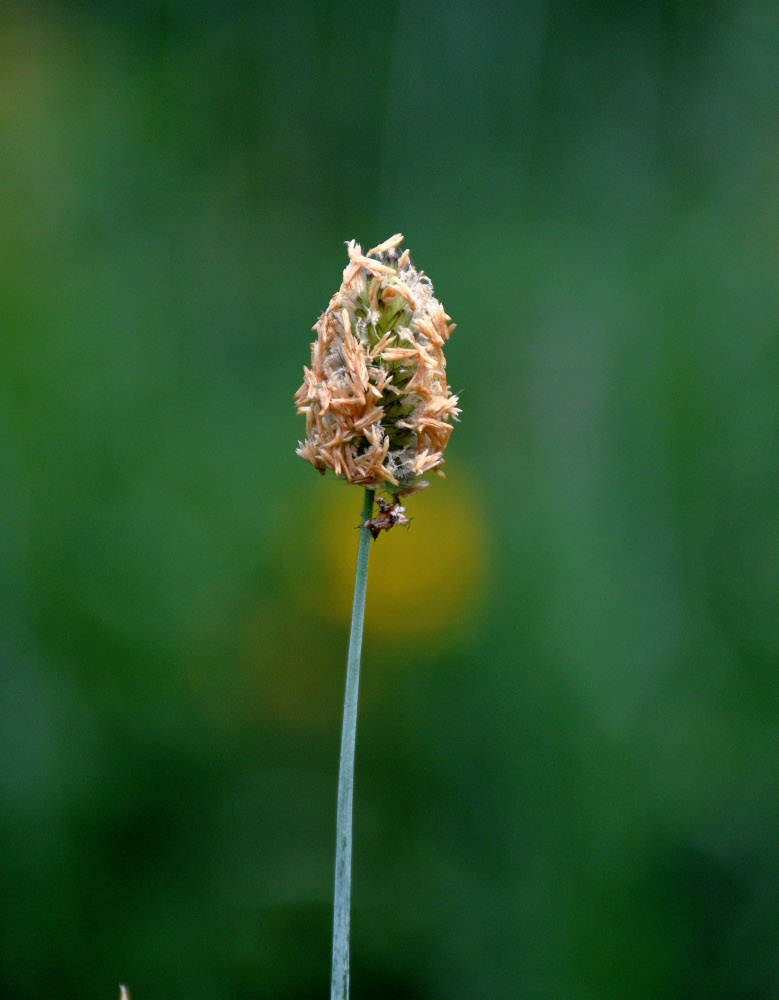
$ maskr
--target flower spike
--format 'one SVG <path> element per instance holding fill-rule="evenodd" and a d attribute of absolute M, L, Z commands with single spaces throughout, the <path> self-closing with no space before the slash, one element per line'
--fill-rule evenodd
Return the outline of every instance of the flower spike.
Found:
<path fill-rule="evenodd" d="M 429 485 L 420 477 L 430 470 L 442 475 L 443 453 L 460 410 L 448 385 L 443 347 L 455 325 L 433 293 L 431 281 L 414 267 L 408 250 L 398 250 L 404 236 L 397 234 L 365 253 L 355 241 L 348 242 L 349 263 L 344 271 L 342 284 L 314 328 L 318 336 L 311 346 L 311 368 L 304 367 L 304 381 L 295 394 L 296 410 L 306 418 L 306 441 L 299 443 L 297 453 L 322 473 L 330 469 L 348 482 L 405 496 Z"/>

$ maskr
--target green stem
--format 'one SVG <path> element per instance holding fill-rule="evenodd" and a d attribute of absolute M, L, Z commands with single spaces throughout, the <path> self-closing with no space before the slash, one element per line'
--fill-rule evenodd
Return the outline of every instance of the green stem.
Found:
<path fill-rule="evenodd" d="M 374 490 L 366 490 L 361 519 L 348 657 L 339 772 L 337 808 L 331 1000 L 349 1000 L 349 953 L 354 762 L 359 678 L 369 551 L 371 536 L 364 524 L 373 514 Z"/>

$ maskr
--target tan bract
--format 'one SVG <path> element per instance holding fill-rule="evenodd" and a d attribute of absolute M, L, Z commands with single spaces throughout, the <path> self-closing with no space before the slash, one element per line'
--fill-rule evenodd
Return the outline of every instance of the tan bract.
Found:
<path fill-rule="evenodd" d="M 304 367 L 304 381 L 294 396 L 298 413 L 306 414 L 306 438 L 296 452 L 323 473 L 328 469 L 352 483 L 407 495 L 427 485 L 420 477 L 430 470 L 442 475 L 443 453 L 459 409 L 447 383 L 443 347 L 455 325 L 433 293 L 432 282 L 412 265 L 408 250 L 397 251 L 403 236 L 399 233 L 365 254 L 353 240 L 348 245 L 349 263 L 344 271 L 342 284 L 314 328 L 318 336 L 311 346 L 311 368 Z"/>

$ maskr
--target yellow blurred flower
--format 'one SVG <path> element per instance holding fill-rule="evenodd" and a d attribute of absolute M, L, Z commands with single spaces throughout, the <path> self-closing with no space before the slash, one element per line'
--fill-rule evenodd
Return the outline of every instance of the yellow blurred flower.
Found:
<path fill-rule="evenodd" d="M 457 625 L 463 624 L 480 605 L 486 582 L 486 530 L 482 509 L 468 488 L 462 475 L 447 479 L 447 488 L 432 490 L 423 503 L 414 505 L 411 528 L 396 527 L 389 538 L 380 537 L 371 547 L 365 626 L 366 633 L 382 637 L 385 643 L 404 645 L 410 639 L 458 634 Z M 320 509 L 323 527 L 311 535 L 322 547 L 322 568 L 327 576 L 327 613 L 348 623 L 351 606 L 350 589 L 354 573 L 354 545 L 343 545 L 350 526 L 355 526 L 354 498 L 350 491 L 336 491 Z"/>

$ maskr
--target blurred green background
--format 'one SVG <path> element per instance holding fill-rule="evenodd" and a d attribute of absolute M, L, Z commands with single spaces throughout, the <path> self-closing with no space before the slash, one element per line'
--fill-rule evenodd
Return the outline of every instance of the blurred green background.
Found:
<path fill-rule="evenodd" d="M 465 411 L 447 453 L 449 478 L 409 501 L 412 529 L 381 537 L 373 548 L 357 754 L 352 980 L 354 998 L 760 1000 L 779 996 L 777 691 L 779 527 L 776 466 L 779 431 L 779 10 L 773 0 L 609 2 L 287 2 L 3 2 L 0 12 L 0 996 L 13 1000 L 113 998 L 124 980 L 137 1000 L 307 1000 L 328 995 L 336 764 L 360 491 L 318 476 L 293 453 L 304 426 L 292 407 L 316 319 L 339 284 L 350 237 L 370 246 L 400 230 L 458 327 L 449 346 L 449 375 Z"/>

